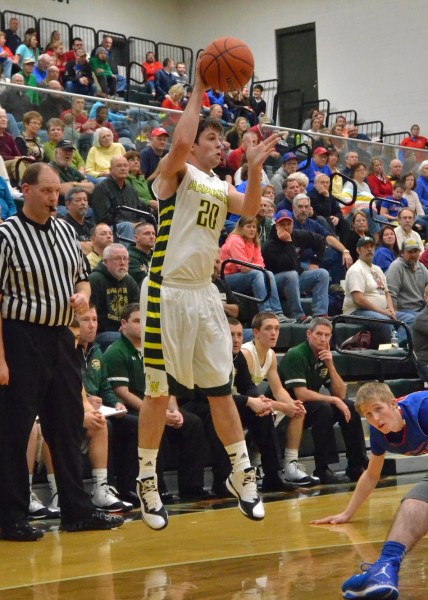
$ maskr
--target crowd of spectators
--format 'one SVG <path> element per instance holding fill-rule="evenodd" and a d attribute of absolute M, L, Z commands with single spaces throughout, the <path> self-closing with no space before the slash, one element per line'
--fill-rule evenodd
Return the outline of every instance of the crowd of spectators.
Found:
<path fill-rule="evenodd" d="M 425 151 L 428 141 L 415 124 L 398 149 L 371 142 L 341 115 L 329 130 L 324 125 L 325 115 L 315 109 L 303 124 L 301 138 L 312 151 L 309 159 L 292 147 L 291 137 L 285 132 L 264 165 L 259 214 L 252 219 L 229 214 L 219 248 L 222 260 L 233 258 L 250 264 L 228 263 L 221 285 L 226 315 L 237 318 L 247 339 L 259 339 L 263 321 L 250 328 L 253 315 L 267 312 L 282 325 L 308 325 L 318 316 L 309 336 L 313 353 L 319 326 L 328 340 L 329 318 L 341 312 L 331 301 L 332 284 L 344 296 L 344 313 L 385 319 L 385 325 L 368 325 L 373 347 L 390 340 L 394 327 L 387 321 L 398 318 L 411 327 L 424 312 L 428 269 L 427 233 L 428 213 L 428 162 Z M 133 311 L 123 313 L 128 305 L 139 301 L 139 287 L 147 273 L 156 236 L 156 218 L 159 206 L 151 188 L 177 122 L 192 92 L 185 64 L 147 53 L 141 67 L 146 92 L 159 102 L 159 110 L 130 108 L 118 102 L 127 89 L 112 56 L 112 36 L 105 35 L 99 48 L 85 49 L 81 38 L 73 38 L 71 50 L 66 48 L 57 31 L 41 54 L 36 32 L 27 32 L 22 43 L 17 34 L 17 19 L 11 19 L 7 32 L 0 32 L 0 81 L 16 84 L 0 92 L 0 191 L 1 221 L 16 213 L 20 198 L 20 181 L 28 164 L 43 161 L 49 163 L 61 179 L 60 199 L 56 217 L 65 219 L 75 230 L 88 266 L 98 338 L 89 336 L 82 357 L 117 341 L 123 343 L 124 330 L 135 349 L 139 343 L 131 329 Z M 245 192 L 248 175 L 245 152 L 273 133 L 261 84 L 254 85 L 251 96 L 247 87 L 232 93 L 208 89 L 201 102 L 201 118 L 210 117 L 225 126 L 220 162 L 215 174 Z M 319 458 L 314 478 L 289 465 L 297 460 L 298 442 L 285 451 L 285 469 L 289 483 L 311 484 L 338 480 L 330 470 L 328 457 Z M 172 431 L 188 425 L 200 430 L 200 423 L 175 420 L 183 406 L 171 405 L 169 444 L 181 443 L 186 454 L 187 433 L 177 437 Z M 284 363 L 282 383 L 299 401 L 313 403 L 307 387 L 293 386 L 292 361 Z M 117 404 L 135 415 L 144 390 L 138 381 L 130 401 L 126 392 L 117 394 Z M 199 474 L 192 482 L 181 474 L 182 497 L 206 497 Z M 329 416 L 331 424 L 337 419 L 345 432 L 349 405 L 337 402 L 335 412 Z M 357 479 L 365 465 L 360 445 L 347 474 Z M 334 396 L 344 394 L 329 353 L 326 360 L 333 379 Z M 246 419 L 266 408 L 265 401 L 254 402 L 252 386 Z M 253 296 L 257 300 L 247 305 L 233 296 L 233 291 Z M 123 501 L 136 502 L 127 483 L 121 490 Z M 112 375 L 112 388 L 107 386 L 110 407 L 117 391 Z M 85 385 L 88 380 L 88 358 L 82 361 Z M 303 298 L 312 298 L 312 315 L 304 307 Z M 221 481 L 216 481 L 213 492 L 226 493 Z M 276 489 L 282 489 L 271 472 L 264 487 L 275 480 Z M 314 427 L 320 416 L 305 421 L 305 427 Z M 360 436 L 358 418 L 352 410 L 353 425 Z M 326 402 L 315 383 L 317 402 Z M 63 90 L 81 95 L 69 100 Z M 90 389 L 92 396 L 103 396 L 102 390 Z M 266 276 L 251 265 L 267 268 Z M 135 435 L 136 425 L 131 419 L 128 425 Z M 106 509 L 114 504 L 110 491 Z M 274 428 L 266 425 L 270 436 Z M 400 343 L 406 343 L 401 331 Z"/>

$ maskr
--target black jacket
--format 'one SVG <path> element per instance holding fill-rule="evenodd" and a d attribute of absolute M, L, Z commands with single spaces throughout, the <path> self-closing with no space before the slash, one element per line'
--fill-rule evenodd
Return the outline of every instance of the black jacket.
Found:
<path fill-rule="evenodd" d="M 296 270 L 299 273 L 303 272 L 300 266 L 300 255 L 302 250 L 308 249 L 312 249 L 317 259 L 313 260 L 314 264 L 320 264 L 322 260 L 325 249 L 325 238 L 318 234 L 300 230 L 293 230 L 291 242 L 283 242 L 278 238 L 275 225 L 271 230 L 269 239 L 263 247 L 262 252 L 266 268 L 274 273 L 277 273 Z"/>

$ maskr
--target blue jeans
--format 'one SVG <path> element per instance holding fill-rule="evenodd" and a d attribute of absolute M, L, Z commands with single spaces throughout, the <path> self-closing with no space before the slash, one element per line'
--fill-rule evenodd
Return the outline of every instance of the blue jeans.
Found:
<path fill-rule="evenodd" d="M 240 272 L 228 275 L 225 278 L 232 290 L 238 292 L 254 296 L 258 298 L 265 298 L 267 292 L 265 284 L 264 274 L 260 271 L 256 270 L 252 270 L 245 273 Z M 282 307 L 279 299 L 277 287 L 275 279 L 272 273 L 268 270 L 268 274 L 271 287 L 271 296 L 264 302 L 259 303 L 259 310 L 262 311 L 272 312 L 276 314 L 282 314 Z"/>
<path fill-rule="evenodd" d="M 300 293 L 312 292 L 312 311 L 314 316 L 324 315 L 328 315 L 328 304 L 329 272 L 321 268 L 320 269 L 308 270 L 299 275 L 296 271 L 281 272 L 274 275 L 280 296 L 285 297 L 290 308 L 293 318 L 298 319 L 305 315 L 302 307 Z"/>
<path fill-rule="evenodd" d="M 84 95 L 93 96 L 96 94 L 97 89 L 95 84 L 83 85 L 78 81 L 75 82 L 71 81 L 67 81 L 65 84 L 65 91 L 72 93 Z"/>
<path fill-rule="evenodd" d="M 373 344 L 376 349 L 380 343 L 389 343 L 391 339 L 392 327 L 391 325 L 375 323 L 370 323 L 367 328 L 373 333 Z M 371 318 L 381 319 L 386 321 L 390 321 L 390 318 L 384 314 L 373 311 L 362 309 L 358 309 L 352 313 L 353 315 L 364 316 Z M 397 319 L 398 320 L 402 321 L 411 327 L 415 319 L 417 313 L 410 311 L 396 311 Z M 407 337 L 404 328 L 400 327 L 398 330 L 397 335 L 399 343 L 406 341 Z"/>
<path fill-rule="evenodd" d="M 331 283 L 335 284 L 340 283 L 341 280 L 345 278 L 346 269 L 343 263 L 343 255 L 339 251 L 335 249 L 330 247 L 326 247 L 323 259 L 321 263 L 321 267 L 322 267 L 330 273 Z"/>

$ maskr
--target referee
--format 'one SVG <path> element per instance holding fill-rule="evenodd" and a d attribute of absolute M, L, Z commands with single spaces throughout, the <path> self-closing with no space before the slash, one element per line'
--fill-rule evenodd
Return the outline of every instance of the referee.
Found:
<path fill-rule="evenodd" d="M 68 327 L 73 318 L 73 312 L 87 311 L 90 291 L 81 250 L 74 231 L 66 222 L 53 218 L 58 202 L 60 181 L 55 171 L 43 162 L 27 167 L 22 180 L 24 206 L 21 214 L 13 216 L 0 225 L 0 302 L 1 306 L 0 331 L 0 539 L 20 541 L 34 541 L 43 537 L 43 532 L 28 524 L 29 486 L 26 452 L 30 432 L 37 414 L 40 419 L 43 435 L 52 453 L 61 509 L 61 529 L 67 531 L 110 529 L 123 523 L 122 517 L 113 517 L 97 511 L 83 488 L 81 461 L 81 442 L 83 426 L 82 383 L 74 346 L 74 337 Z"/>

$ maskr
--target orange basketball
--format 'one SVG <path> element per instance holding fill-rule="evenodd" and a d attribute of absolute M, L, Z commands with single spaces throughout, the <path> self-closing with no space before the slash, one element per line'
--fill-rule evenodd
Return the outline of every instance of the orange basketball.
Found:
<path fill-rule="evenodd" d="M 213 89 L 219 89 L 224 92 L 239 90 L 249 82 L 254 72 L 254 57 L 249 47 L 241 39 L 230 37 L 223 37 L 217 39 L 210 43 L 201 56 L 200 72 L 203 79 L 207 86 Z"/>

